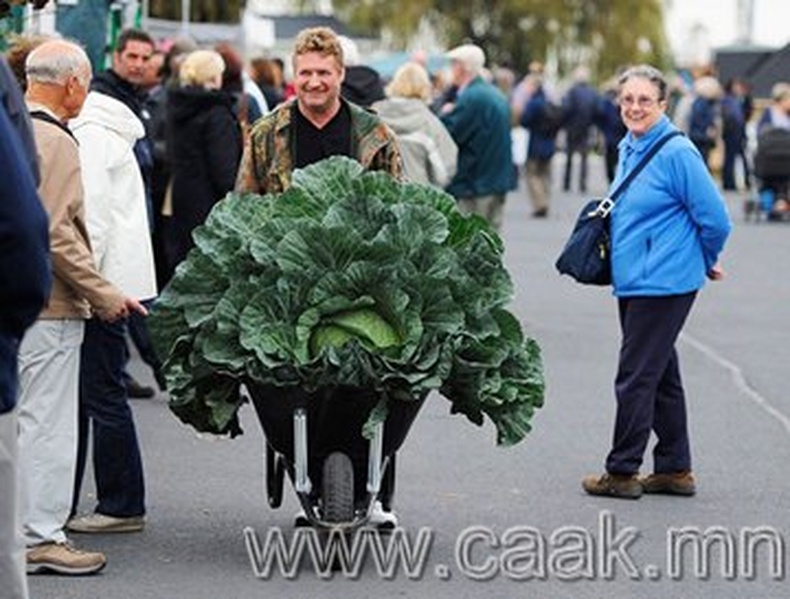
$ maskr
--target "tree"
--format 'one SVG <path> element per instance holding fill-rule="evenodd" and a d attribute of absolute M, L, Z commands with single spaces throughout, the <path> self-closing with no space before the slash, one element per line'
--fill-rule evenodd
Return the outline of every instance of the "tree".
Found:
<path fill-rule="evenodd" d="M 243 0 L 190 0 L 190 21 L 197 22 L 220 22 L 231 23 L 238 22 L 243 4 Z M 174 20 L 180 20 L 182 16 L 182 0 L 150 0 L 149 13 L 152 17 Z"/>
<path fill-rule="evenodd" d="M 639 62 L 648 62 L 660 67 L 667 67 L 667 45 L 663 32 L 663 14 L 660 0 L 645 0 L 637 3 L 630 0 L 468 0 L 462 3 L 455 0 L 365 0 L 334 0 L 333 4 L 339 16 L 346 19 L 353 25 L 371 34 L 385 32 L 391 36 L 396 47 L 406 48 L 415 29 L 414 24 L 423 19 L 430 24 L 447 46 L 471 41 L 484 48 L 492 63 L 523 70 L 531 60 L 555 59 L 560 74 L 567 73 L 580 63 L 586 63 L 600 79 L 607 79 L 622 65 Z"/>

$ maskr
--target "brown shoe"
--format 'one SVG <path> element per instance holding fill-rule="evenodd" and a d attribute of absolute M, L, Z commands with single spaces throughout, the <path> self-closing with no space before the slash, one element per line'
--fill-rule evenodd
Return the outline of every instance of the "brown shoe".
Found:
<path fill-rule="evenodd" d="M 26 556 L 27 566 L 27 574 L 51 573 L 69 575 L 84 575 L 96 573 L 103 569 L 107 563 L 104 553 L 79 550 L 69 543 L 59 543 L 49 542 L 28 548 Z"/>
<path fill-rule="evenodd" d="M 691 471 L 682 471 L 674 473 L 655 473 L 640 479 L 640 484 L 642 485 L 644 493 L 655 494 L 664 494 L 686 496 L 693 496 L 696 492 L 695 479 Z"/>
<path fill-rule="evenodd" d="M 622 475 L 606 473 L 600 476 L 595 475 L 588 476 L 583 479 L 582 484 L 583 489 L 589 494 L 599 496 L 605 496 L 617 498 L 637 499 L 643 494 L 643 488 L 639 481 L 637 475 Z"/>

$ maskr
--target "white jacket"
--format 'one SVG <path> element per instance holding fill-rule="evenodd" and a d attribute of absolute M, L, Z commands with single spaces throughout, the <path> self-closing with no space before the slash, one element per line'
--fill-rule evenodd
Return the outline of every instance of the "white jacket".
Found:
<path fill-rule="evenodd" d="M 133 151 L 134 143 L 145 135 L 142 123 L 125 104 L 107 95 L 92 91 L 88 95 L 79 117 L 71 121 L 70 127 L 78 141 L 85 196 L 86 220 L 96 263 L 101 273 L 126 295 L 142 300 L 153 298 L 157 294 L 153 255 L 148 222 L 145 190 L 142 176 Z"/>

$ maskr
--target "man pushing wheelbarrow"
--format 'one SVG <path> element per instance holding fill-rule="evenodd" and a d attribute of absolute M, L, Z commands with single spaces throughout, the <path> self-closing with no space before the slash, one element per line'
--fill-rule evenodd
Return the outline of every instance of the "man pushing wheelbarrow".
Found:
<path fill-rule="evenodd" d="M 251 397 L 267 440 L 267 484 L 270 506 L 279 507 L 285 473 L 290 477 L 308 523 L 333 528 L 372 524 L 393 526 L 397 523 L 391 511 L 395 455 L 427 394 L 436 390 L 452 402 L 451 410 L 481 425 L 486 415 L 497 428 L 497 442 L 507 445 L 520 441 L 529 430 L 533 411 L 543 403 L 544 383 L 538 344 L 523 335 L 519 322 L 505 307 L 513 296 L 512 282 L 502 263 L 503 243 L 482 217 L 461 215 L 450 196 L 435 188 L 400 181 L 400 159 L 392 133 L 374 116 L 339 98 L 343 54 L 331 29 L 305 29 L 298 37 L 294 59 L 297 97 L 255 123 L 242 163 L 235 192 L 217 204 L 204 225 L 194 231 L 195 246 L 155 305 L 151 328 L 164 365 L 173 412 L 199 430 L 234 436 L 242 432 L 236 411 L 245 400 L 243 388 Z"/>

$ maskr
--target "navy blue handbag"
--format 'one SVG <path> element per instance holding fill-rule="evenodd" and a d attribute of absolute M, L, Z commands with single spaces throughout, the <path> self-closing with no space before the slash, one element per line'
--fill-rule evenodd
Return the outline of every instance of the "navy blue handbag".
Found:
<path fill-rule="evenodd" d="M 615 200 L 667 141 L 678 135 L 682 135 L 681 131 L 675 131 L 664 136 L 655 143 L 640 162 L 623 180 L 608 198 L 590 200 L 580 212 L 570 236 L 554 266 L 560 273 L 569 275 L 579 283 L 594 285 L 608 285 L 612 283 L 610 258 L 611 248 L 609 226 L 609 215 L 615 204 Z"/>

